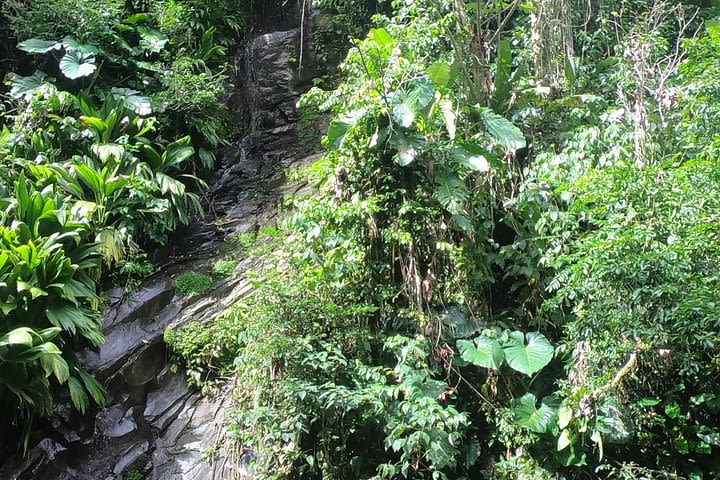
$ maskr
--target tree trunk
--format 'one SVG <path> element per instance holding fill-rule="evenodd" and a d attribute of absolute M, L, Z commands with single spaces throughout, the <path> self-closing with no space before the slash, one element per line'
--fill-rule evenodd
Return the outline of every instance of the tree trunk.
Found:
<path fill-rule="evenodd" d="M 535 77 L 539 84 L 549 87 L 553 90 L 561 90 L 565 83 L 564 75 L 566 58 L 574 56 L 573 37 L 573 29 L 574 13 L 572 0 L 536 0 L 535 5 L 536 9 L 531 16 L 531 35 L 532 47 L 535 69 Z"/>

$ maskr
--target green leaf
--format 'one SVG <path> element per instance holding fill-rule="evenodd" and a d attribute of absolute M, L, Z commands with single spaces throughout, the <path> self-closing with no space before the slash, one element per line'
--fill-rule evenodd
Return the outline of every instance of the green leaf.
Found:
<path fill-rule="evenodd" d="M 97 69 L 92 55 L 80 53 L 72 50 L 70 50 L 61 58 L 59 66 L 61 71 L 67 78 L 76 79 L 90 75 Z"/>
<path fill-rule="evenodd" d="M 472 341 L 462 340 L 457 341 L 458 348 L 463 359 L 477 366 L 487 368 L 498 369 L 504 361 L 504 353 L 501 344 L 493 339 L 483 336 L 479 336 Z"/>
<path fill-rule="evenodd" d="M 385 29 L 381 28 L 374 28 L 369 31 L 368 38 L 372 39 L 378 46 L 383 48 L 389 46 L 393 45 L 393 39 L 389 33 Z"/>
<path fill-rule="evenodd" d="M 125 250 L 122 236 L 116 228 L 112 227 L 108 227 L 100 230 L 96 236 L 95 240 L 98 244 L 98 249 L 103 257 L 108 263 L 121 261 L 125 254 Z"/>
<path fill-rule="evenodd" d="M 452 101 L 447 99 L 443 99 L 439 102 L 439 106 L 445 122 L 446 129 L 451 140 L 456 138 L 456 126 L 457 116 Z"/>
<path fill-rule="evenodd" d="M 423 139 L 418 137 L 408 137 L 399 132 L 391 136 L 389 142 L 391 146 L 397 150 L 397 152 L 392 159 L 400 166 L 406 166 L 413 162 L 423 144 Z"/>
<path fill-rule="evenodd" d="M 440 172 L 436 177 L 437 188 L 436 193 L 439 203 L 449 212 L 453 214 L 458 214 L 462 213 L 468 200 L 469 194 L 465 182 L 454 173 L 450 172 Z"/>
<path fill-rule="evenodd" d="M 30 347 L 34 345 L 33 338 L 34 331 L 27 327 L 19 327 L 0 337 L 0 346 L 23 345 Z"/>
<path fill-rule="evenodd" d="M 83 44 L 78 41 L 73 37 L 67 36 L 62 39 L 62 44 L 65 49 L 69 51 L 75 51 L 82 54 L 87 54 L 94 55 L 99 53 L 98 48 L 92 45 Z"/>
<path fill-rule="evenodd" d="M 92 152 L 103 164 L 111 160 L 118 162 L 121 160 L 125 152 L 125 149 L 123 145 L 112 143 L 105 144 L 94 144 L 90 147 Z"/>
<path fill-rule="evenodd" d="M 707 31 L 709 37 L 714 44 L 720 44 L 720 19 L 709 19 L 705 21 L 705 27 Z"/>
<path fill-rule="evenodd" d="M 611 397 L 604 400 L 599 407 L 596 422 L 596 428 L 608 442 L 616 444 L 625 444 L 631 441 L 634 436 L 634 426 L 631 419 L 623 409 L 621 405 L 616 399 Z"/>
<path fill-rule="evenodd" d="M 409 128 L 414 122 L 417 113 L 412 104 L 408 101 L 402 101 L 393 105 L 393 118 L 401 127 L 405 128 Z"/>
<path fill-rule="evenodd" d="M 72 376 L 68 378 L 68 384 L 70 395 L 72 402 L 77 410 L 84 414 L 89 406 L 89 400 L 87 395 L 81 383 L 74 377 Z"/>
<path fill-rule="evenodd" d="M 149 97 L 142 95 L 139 91 L 127 88 L 121 88 L 113 87 L 111 90 L 111 94 L 117 98 L 122 99 L 125 107 L 126 108 L 133 111 L 139 115 L 144 116 L 149 115 L 152 111 L 151 102 Z"/>
<path fill-rule="evenodd" d="M 70 374 L 69 367 L 65 359 L 60 354 L 51 354 L 40 357 L 40 361 L 43 368 L 46 372 L 54 374 L 59 383 L 64 383 L 68 379 Z"/>
<path fill-rule="evenodd" d="M 136 13 L 124 19 L 123 18 L 123 23 L 131 25 L 135 25 L 148 22 L 150 20 L 150 16 L 145 13 Z"/>
<path fill-rule="evenodd" d="M 515 370 L 526 375 L 530 376 L 544 367 L 551 361 L 554 352 L 554 348 L 546 338 L 541 334 L 537 332 L 530 332 L 525 335 L 519 331 L 509 333 L 509 341 L 504 347 L 505 357 L 509 366 Z"/>
<path fill-rule="evenodd" d="M 716 446 L 720 446 L 720 434 L 717 432 L 705 426 L 701 426 L 698 430 L 697 434 L 698 438 L 699 438 L 708 444 Z"/>
<path fill-rule="evenodd" d="M 558 436 L 557 447 L 557 451 L 561 451 L 570 445 L 572 442 L 569 432 L 567 429 L 563 429 L 559 437 Z"/>
<path fill-rule="evenodd" d="M 566 405 L 561 405 L 558 410 L 558 426 L 562 429 L 566 428 L 569 424 L 573 417 L 573 413 L 572 408 Z"/>
<path fill-rule="evenodd" d="M 526 146 L 526 141 L 521 131 L 508 120 L 487 108 L 479 108 L 481 118 L 491 136 L 494 138 L 507 149 L 516 150 Z"/>
<path fill-rule="evenodd" d="M 157 30 L 143 26 L 137 27 L 137 31 L 141 39 L 139 45 L 141 48 L 150 52 L 157 53 L 163 49 L 168 42 L 168 38 L 161 32 Z"/>
<path fill-rule="evenodd" d="M 453 147 L 452 154 L 454 159 L 469 169 L 484 173 L 489 172 L 491 168 L 488 159 L 490 157 L 489 153 L 480 148 L 470 144 L 464 144 Z"/>
<path fill-rule="evenodd" d="M 556 416 L 556 410 L 543 401 L 538 409 L 536 402 L 536 398 L 534 394 L 530 393 L 526 393 L 523 397 L 514 401 L 512 411 L 514 415 L 515 421 L 518 425 L 528 428 L 531 431 L 537 433 L 545 433 L 551 427 L 555 420 Z"/>
<path fill-rule="evenodd" d="M 59 43 L 55 41 L 50 41 L 34 38 L 32 38 L 21 42 L 17 46 L 17 48 L 28 53 L 37 54 L 43 54 L 60 47 Z"/>
<path fill-rule="evenodd" d="M 75 368 L 76 372 L 80 377 L 85 387 L 90 394 L 96 404 L 104 406 L 106 402 L 106 395 L 103 386 L 94 378 L 86 372 L 80 368 Z"/>
<path fill-rule="evenodd" d="M 334 149 L 338 148 L 347 132 L 356 125 L 359 120 L 363 117 L 366 111 L 365 109 L 359 109 L 348 113 L 346 115 L 335 117 L 330 123 L 327 135 L 327 143 L 330 149 Z"/>
<path fill-rule="evenodd" d="M 580 65 L 580 60 L 578 57 L 568 56 L 565 60 L 565 77 L 569 87 L 573 87 L 577 79 L 579 73 Z"/>
<path fill-rule="evenodd" d="M 187 136 L 168 144 L 162 158 L 162 164 L 160 170 L 164 171 L 170 168 L 177 168 L 185 161 L 191 157 L 195 152 L 195 151 L 191 144 L 191 138 Z"/>
<path fill-rule="evenodd" d="M 451 76 L 451 66 L 445 62 L 437 62 L 428 67 L 427 72 L 429 78 L 434 85 L 438 88 L 447 87 L 450 82 Z"/>
<path fill-rule="evenodd" d="M 38 89 L 45 83 L 54 80 L 42 72 L 37 71 L 30 76 L 26 77 L 19 77 L 12 81 L 10 94 L 15 98 L 19 98 L 30 99 Z"/>
<path fill-rule="evenodd" d="M 512 54 L 510 42 L 505 39 L 498 41 L 497 54 L 496 74 L 494 84 L 493 103 L 493 107 L 499 110 L 504 109 L 510 98 L 511 90 L 510 78 L 512 67 Z"/>

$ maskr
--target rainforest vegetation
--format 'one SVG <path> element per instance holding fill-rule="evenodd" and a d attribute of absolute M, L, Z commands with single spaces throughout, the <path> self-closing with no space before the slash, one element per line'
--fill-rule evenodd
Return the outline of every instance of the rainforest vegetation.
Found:
<path fill-rule="evenodd" d="M 300 120 L 328 124 L 317 162 L 287 173 L 289 181 L 307 182 L 310 187 L 282 202 L 282 221 L 234 241 L 259 261 L 250 273 L 255 292 L 209 323 L 193 323 L 165 333 L 166 343 L 194 386 L 210 396 L 229 384 L 233 403 L 225 425 L 237 451 L 252 451 L 257 479 L 720 479 L 720 3 L 714 1 L 574 0 L 317 0 L 300 6 L 325 12 L 312 37 L 321 75 L 299 101 Z M 182 224 L 202 220 L 207 175 L 215 166 L 215 150 L 243 134 L 224 104 L 229 50 L 251 32 L 250 18 L 262 1 L 192 0 L 5 0 L 0 15 L 0 70 L 6 81 L 0 112 L 0 392 L 3 431 L 14 433 L 22 452 L 35 420 L 52 414 L 53 398 L 65 389 L 80 412 L 104 403 L 103 386 L 82 369 L 75 352 L 102 343 L 103 290 L 112 285 L 132 286 L 155 269 L 146 256 Z M 189 271 L 175 281 L 182 295 L 202 294 L 214 279 Z M 214 265 L 213 278 L 233 276 L 235 258 Z"/>

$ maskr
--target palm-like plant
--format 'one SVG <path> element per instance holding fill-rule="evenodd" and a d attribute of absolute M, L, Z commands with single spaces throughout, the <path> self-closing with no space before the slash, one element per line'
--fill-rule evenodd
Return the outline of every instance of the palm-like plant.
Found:
<path fill-rule="evenodd" d="M 51 378 L 61 384 L 68 384 L 72 401 L 83 412 L 89 405 L 88 393 L 98 403 L 105 402 L 102 387 L 80 367 L 74 352 L 83 342 L 96 346 L 105 340 L 100 331 L 101 317 L 97 311 L 98 301 L 95 284 L 101 268 L 96 246 L 87 242 L 87 223 L 72 220 L 63 208 L 58 208 L 53 189 L 49 188 L 39 192 L 27 186 L 26 179 L 22 175 L 15 185 L 15 197 L 4 201 L 5 208 L 0 225 L 0 405 L 16 413 L 14 418 L 23 424 L 25 448 L 33 418 L 48 414 L 52 408 Z"/>

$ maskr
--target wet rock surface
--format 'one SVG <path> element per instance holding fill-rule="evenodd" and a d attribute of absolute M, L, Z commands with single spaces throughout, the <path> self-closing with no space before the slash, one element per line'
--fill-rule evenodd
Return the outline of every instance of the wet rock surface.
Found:
<path fill-rule="evenodd" d="M 79 353 L 80 362 L 108 388 L 108 406 L 82 416 L 70 406 L 69 398 L 58 402 L 51 419 L 34 434 L 26 457 L 15 456 L 0 462 L 0 480 L 114 480 L 137 477 L 156 480 L 196 480 L 251 478 L 247 465 L 250 459 L 226 450 L 223 427 L 229 392 L 207 399 L 188 387 L 183 372 L 171 373 L 162 334 L 168 328 L 175 328 L 190 321 L 209 322 L 252 290 L 243 273 L 251 267 L 250 260 L 241 261 L 233 277 L 217 282 L 210 291 L 189 298 L 175 296 L 171 277 L 182 271 L 207 269 L 218 255 L 218 247 L 227 235 L 252 230 L 273 221 L 278 197 L 295 189 L 284 185 L 283 168 L 311 160 L 315 139 L 298 140 L 297 102 L 313 73 L 309 59 L 304 70 L 299 70 L 301 32 L 296 20 L 300 8 L 288 1 L 282 12 L 264 17 L 258 31 L 236 55 L 234 60 L 239 72 L 229 102 L 248 123 L 245 136 L 220 154 L 221 166 L 211 181 L 209 219 L 179 232 L 171 248 L 163 254 L 160 270 L 129 297 L 117 288 L 107 293 L 111 303 L 103 328 L 107 340 L 100 348 Z M 303 51 L 308 53 L 310 45 L 303 45 Z"/>

